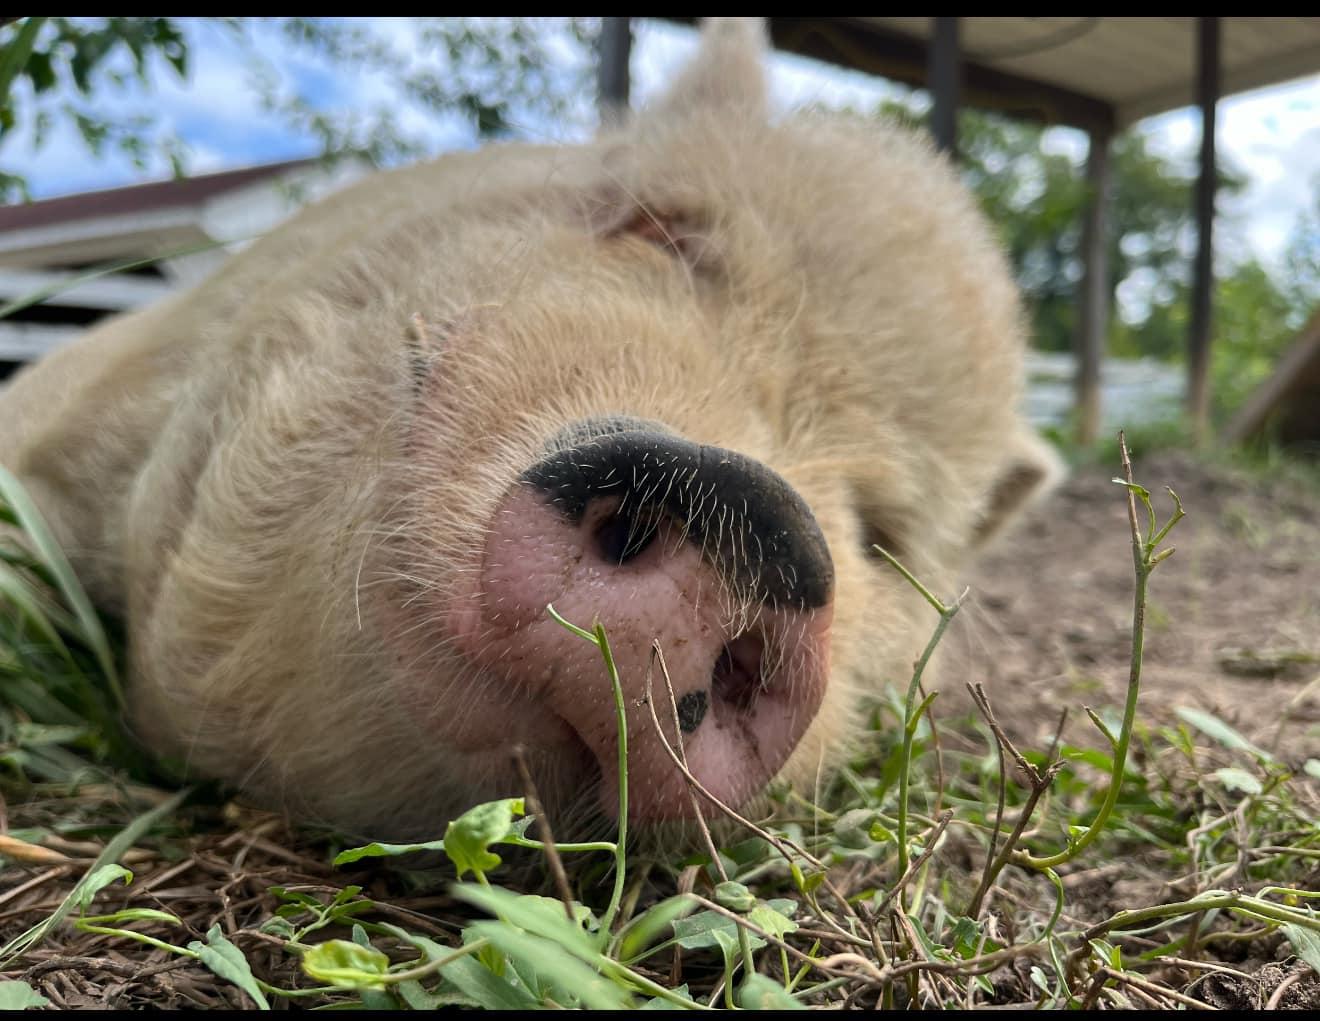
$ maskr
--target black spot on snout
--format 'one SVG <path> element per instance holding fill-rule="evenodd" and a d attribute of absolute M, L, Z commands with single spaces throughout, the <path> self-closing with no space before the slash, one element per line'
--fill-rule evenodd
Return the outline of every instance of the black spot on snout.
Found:
<path fill-rule="evenodd" d="M 601 497 L 619 500 L 615 518 L 596 538 L 608 558 L 621 563 L 638 553 L 656 522 L 665 516 L 677 524 L 688 540 L 696 544 L 725 581 L 760 602 L 806 610 L 825 606 L 833 595 L 833 566 L 828 546 L 806 502 L 783 478 L 761 463 L 730 450 L 698 444 L 648 428 L 598 431 L 587 441 L 557 448 L 522 474 L 521 481 L 538 489 L 570 521 L 580 524 L 590 502 Z M 600 420 L 590 420 L 575 429 L 600 430 Z"/>

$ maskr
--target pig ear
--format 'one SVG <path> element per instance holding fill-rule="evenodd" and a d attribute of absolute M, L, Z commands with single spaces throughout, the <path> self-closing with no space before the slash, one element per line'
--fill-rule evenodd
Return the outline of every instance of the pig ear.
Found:
<path fill-rule="evenodd" d="M 1021 428 L 1011 439 L 1009 452 L 989 493 L 974 531 L 972 545 L 977 548 L 986 545 L 1004 530 L 1026 508 L 1053 489 L 1066 473 L 1064 463 L 1051 445 L 1026 428 Z"/>
<path fill-rule="evenodd" d="M 743 116 L 764 117 L 767 104 L 767 92 L 764 63 L 767 41 L 765 23 L 761 18 L 710 18 L 704 22 L 700 47 L 695 57 L 680 74 L 663 97 L 651 105 L 648 112 L 653 115 L 683 114 L 691 111 L 712 110 L 735 112 Z"/>

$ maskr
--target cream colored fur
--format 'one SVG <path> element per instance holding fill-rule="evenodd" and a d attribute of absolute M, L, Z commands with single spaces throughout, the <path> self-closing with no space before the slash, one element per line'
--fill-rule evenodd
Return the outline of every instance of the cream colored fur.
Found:
<path fill-rule="evenodd" d="M 927 607 L 864 544 L 882 534 L 925 577 L 941 579 L 1049 472 L 1052 462 L 1018 420 L 1023 324 L 1004 258 L 952 168 L 923 139 L 883 124 L 806 115 L 772 123 L 764 110 L 755 25 L 711 29 L 703 53 L 666 100 L 626 129 L 579 148 L 501 145 L 375 176 L 304 212 L 186 295 L 107 323 L 18 377 L 0 399 L 0 459 L 29 486 L 101 608 L 127 621 L 134 726 L 151 748 L 293 812 L 375 834 L 438 833 L 451 813 L 483 798 L 520 793 L 508 748 L 535 737 L 535 713 L 506 712 L 501 744 L 469 740 L 486 686 L 435 634 L 444 599 L 477 560 L 494 503 L 562 425 L 587 417 L 622 413 L 662 422 L 691 440 L 736 449 L 773 467 L 801 493 L 818 518 L 838 571 L 832 673 L 826 702 L 784 775 L 807 786 L 845 752 L 865 695 L 904 681 L 931 624 Z M 542 794 L 565 801 L 553 764 L 540 762 Z M 674 236 L 681 254 L 649 239 L 637 221 Z M 995 501 L 997 479 L 1014 479 L 1011 499 Z"/>

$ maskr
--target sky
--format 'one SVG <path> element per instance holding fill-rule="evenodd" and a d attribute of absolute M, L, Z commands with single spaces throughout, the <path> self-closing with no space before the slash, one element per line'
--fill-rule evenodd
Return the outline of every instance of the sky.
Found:
<path fill-rule="evenodd" d="M 183 139 L 189 150 L 188 170 L 195 173 L 311 155 L 319 148 L 311 132 L 291 131 L 284 120 L 263 110 L 253 88 L 252 53 L 257 54 L 320 107 L 341 110 L 384 105 L 433 152 L 475 144 L 470 128 L 459 119 L 442 120 L 416 104 L 400 100 L 395 84 L 383 74 L 312 59 L 290 47 L 274 24 L 257 20 L 248 34 L 250 53 L 226 30 L 200 19 L 181 19 L 187 24 L 192 64 L 189 80 L 181 83 L 161 65 L 153 70 L 154 87 L 149 94 L 136 87 L 104 94 L 107 108 L 128 116 L 150 109 L 162 130 Z M 1243 195 L 1221 205 L 1221 239 L 1228 248 L 1243 248 L 1269 261 L 1279 253 L 1300 213 L 1314 202 L 1320 178 L 1320 78 L 1319 74 L 1274 87 L 1229 97 L 1220 103 L 1218 126 L 1221 153 L 1251 182 Z M 33 149 L 30 133 L 18 132 L 0 149 L 0 168 L 25 175 L 36 198 L 168 177 L 168 163 L 154 156 L 144 172 L 116 153 L 99 160 L 90 157 L 68 120 L 56 118 L 42 148 Z M 771 65 L 771 92 L 780 109 L 812 103 L 865 107 L 909 90 L 882 80 L 778 53 Z M 655 95 L 696 46 L 693 30 L 644 20 L 637 25 L 631 66 L 635 105 Z M 1199 113 L 1185 108 L 1140 123 L 1156 150 L 1192 164 L 1199 142 Z M 530 122 L 523 125 L 529 135 L 549 140 L 571 140 L 586 136 L 594 119 L 594 96 L 579 94 L 561 123 Z M 372 26 L 416 70 L 425 56 L 416 44 L 416 28 L 410 19 L 376 19 Z M 1059 127 L 1050 132 L 1048 145 L 1081 160 L 1086 144 L 1082 133 Z M 566 66 L 584 57 L 563 41 L 557 50 Z"/>

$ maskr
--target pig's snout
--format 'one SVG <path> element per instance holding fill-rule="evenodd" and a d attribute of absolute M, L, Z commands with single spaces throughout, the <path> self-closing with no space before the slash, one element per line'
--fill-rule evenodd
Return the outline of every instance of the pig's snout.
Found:
<path fill-rule="evenodd" d="M 685 781 L 663 745 L 681 742 L 690 771 L 715 795 L 735 805 L 755 795 L 786 761 L 820 707 L 827 683 L 834 572 L 828 548 L 809 507 L 787 482 L 761 463 L 731 451 L 698 445 L 627 419 L 580 424 L 560 435 L 561 447 L 526 470 L 495 512 L 476 586 L 455 617 L 461 645 L 493 678 L 516 687 L 521 704 L 545 705 L 544 732 L 552 745 L 567 740 L 596 763 L 601 777 L 601 807 L 612 814 L 617 808 L 617 720 L 612 693 L 599 651 L 549 618 L 548 603 L 567 619 L 585 626 L 599 618 L 608 634 L 627 702 L 631 817 L 651 821 L 681 818 L 692 813 Z M 650 650 L 657 639 L 665 655 L 674 701 Z M 645 702 L 648 680 L 663 740 Z"/>

